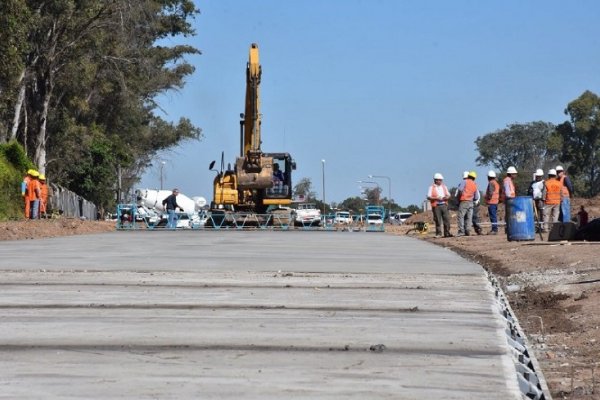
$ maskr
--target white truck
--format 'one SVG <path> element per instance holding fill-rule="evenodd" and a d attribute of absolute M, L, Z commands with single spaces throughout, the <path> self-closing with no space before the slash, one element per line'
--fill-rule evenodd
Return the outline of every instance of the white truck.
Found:
<path fill-rule="evenodd" d="M 296 226 L 302 226 L 306 227 L 313 226 L 319 226 L 321 222 L 321 213 L 314 203 L 301 203 L 296 206 L 294 221 Z"/>

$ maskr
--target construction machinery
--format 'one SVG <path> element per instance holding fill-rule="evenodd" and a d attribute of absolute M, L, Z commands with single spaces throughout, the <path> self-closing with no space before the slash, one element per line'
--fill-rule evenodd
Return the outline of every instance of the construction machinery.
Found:
<path fill-rule="evenodd" d="M 241 114 L 240 127 L 240 153 L 233 168 L 229 165 L 225 168 L 224 157 L 222 153 L 220 170 L 215 170 L 215 160 L 211 163 L 209 169 L 217 173 L 213 184 L 214 194 L 211 208 L 212 220 L 217 221 L 221 218 L 236 218 L 232 215 L 247 214 L 249 213 L 268 216 L 270 212 L 277 212 L 287 208 L 291 204 L 292 192 L 292 171 L 296 169 L 296 165 L 289 153 L 264 153 L 261 148 L 261 139 L 260 86 L 262 70 L 259 60 L 259 51 L 257 43 L 250 45 L 249 58 L 246 69 L 246 80 L 245 113 Z"/>

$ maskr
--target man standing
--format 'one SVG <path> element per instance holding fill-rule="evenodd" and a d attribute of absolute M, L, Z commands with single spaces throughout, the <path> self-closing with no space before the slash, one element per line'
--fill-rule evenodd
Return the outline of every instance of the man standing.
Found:
<path fill-rule="evenodd" d="M 544 203 L 543 196 L 545 188 L 545 184 L 543 178 L 544 173 L 542 169 L 537 169 L 534 175 L 534 179 L 531 183 L 528 189 L 528 195 L 532 197 L 533 199 L 535 210 L 535 214 L 539 221 L 540 227 L 543 226 L 543 215 Z"/>
<path fill-rule="evenodd" d="M 183 208 L 177 204 L 176 198 L 179 193 L 178 189 L 176 188 L 172 190 L 172 194 L 165 198 L 162 202 L 163 207 L 167 210 L 168 218 L 167 228 L 171 229 L 175 229 L 177 226 L 177 220 L 176 209 L 178 208 L 183 212 Z"/>
<path fill-rule="evenodd" d="M 34 170 L 30 174 L 31 178 L 27 184 L 26 197 L 29 202 L 29 218 L 34 219 L 39 219 L 39 205 L 41 194 L 40 186 L 38 178 L 40 173 Z"/>
<path fill-rule="evenodd" d="M 574 191 L 572 183 L 570 179 L 564 171 L 563 167 L 559 165 L 556 167 L 557 179 L 561 182 L 562 188 L 562 194 L 560 208 L 560 213 L 559 220 L 562 222 L 571 222 L 570 202 L 570 198 Z"/>
<path fill-rule="evenodd" d="M 476 175 L 474 171 L 469 172 L 466 180 L 464 180 L 464 186 L 458 189 L 457 196 L 459 201 L 458 218 L 458 232 L 457 236 L 469 236 L 472 224 L 474 199 L 476 198 L 477 186 L 475 183 Z"/>
<path fill-rule="evenodd" d="M 505 216 L 506 228 L 508 232 L 509 227 L 510 215 L 510 209 L 508 201 L 516 197 L 516 188 L 514 184 L 514 179 L 516 178 L 517 172 L 516 168 L 513 165 L 507 168 L 506 176 L 503 181 L 502 189 L 501 194 L 501 199 L 505 204 Z"/>
<path fill-rule="evenodd" d="M 33 169 L 29 169 L 26 173 L 26 174 L 21 183 L 21 193 L 24 200 L 24 208 L 25 218 L 29 219 L 30 217 L 30 203 L 28 195 L 27 189 L 29 182 L 33 179 L 32 177 L 32 173 L 35 172 Z"/>
<path fill-rule="evenodd" d="M 46 216 L 47 211 L 48 193 L 48 187 L 46 183 L 46 179 L 44 174 L 40 174 L 39 178 L 40 190 L 40 205 L 39 203 L 40 218 L 42 215 L 42 213 L 45 218 Z"/>
<path fill-rule="evenodd" d="M 433 182 L 428 191 L 427 198 L 431 203 L 434 219 L 436 231 L 436 238 L 442 236 L 442 229 L 441 225 L 443 224 L 444 237 L 451 237 L 450 228 L 450 221 L 447 203 L 450 197 L 450 194 L 445 184 L 443 184 L 443 177 L 441 173 L 436 173 L 433 178 Z"/>
<path fill-rule="evenodd" d="M 497 214 L 497 210 L 499 201 L 500 191 L 500 186 L 496 179 L 496 175 L 495 171 L 490 170 L 488 173 L 488 184 L 485 195 L 485 199 L 488 206 L 488 211 L 491 224 L 491 228 L 490 235 L 497 235 L 498 231 Z"/>
<path fill-rule="evenodd" d="M 545 223 L 543 226 L 543 232 L 547 231 L 549 223 L 558 223 L 561 200 L 562 184 L 556 175 L 557 173 L 555 169 L 550 169 L 548 173 L 548 178 L 545 182 L 544 205 L 544 219 Z"/>

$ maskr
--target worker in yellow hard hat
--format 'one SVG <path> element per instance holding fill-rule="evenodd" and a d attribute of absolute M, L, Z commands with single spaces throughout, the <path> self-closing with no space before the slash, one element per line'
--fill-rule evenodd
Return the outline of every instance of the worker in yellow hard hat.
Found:
<path fill-rule="evenodd" d="M 44 174 L 40 174 L 39 178 L 40 190 L 40 196 L 39 211 L 40 217 L 42 216 L 46 217 L 47 208 L 48 194 L 48 186 L 46 182 L 46 178 Z"/>
<path fill-rule="evenodd" d="M 41 195 L 40 184 L 38 179 L 40 175 L 39 172 L 35 170 L 31 172 L 29 181 L 27 184 L 26 196 L 29 202 L 29 214 L 28 218 L 33 219 L 39 219 L 39 204 Z"/>
<path fill-rule="evenodd" d="M 31 205 L 28 191 L 28 187 L 33 178 L 36 173 L 37 175 L 37 171 L 33 169 L 28 169 L 24 178 L 21 184 L 21 194 L 24 200 L 24 208 L 25 218 L 31 218 L 31 211 L 30 207 Z"/>

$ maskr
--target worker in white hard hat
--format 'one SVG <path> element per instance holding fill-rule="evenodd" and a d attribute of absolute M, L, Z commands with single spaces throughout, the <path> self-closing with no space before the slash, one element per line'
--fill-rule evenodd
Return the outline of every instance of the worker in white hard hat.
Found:
<path fill-rule="evenodd" d="M 548 173 L 548 178 L 545 182 L 544 199 L 544 219 L 545 223 L 543 226 L 543 231 L 546 231 L 549 227 L 549 223 L 557 223 L 559 220 L 560 207 L 562 192 L 562 184 L 557 176 L 557 171 L 554 169 L 550 169 Z"/>
<path fill-rule="evenodd" d="M 557 175 L 557 179 L 561 182 L 562 188 L 561 192 L 562 194 L 561 200 L 559 222 L 571 222 L 570 198 L 573 194 L 574 190 L 572 183 L 570 179 L 566 174 L 563 167 L 559 165 L 555 168 Z"/>
<path fill-rule="evenodd" d="M 516 197 L 517 190 L 516 189 L 514 180 L 518 172 L 514 166 L 509 166 L 506 171 L 506 176 L 503 180 L 500 196 L 500 201 L 505 203 L 505 218 L 506 228 L 508 232 L 510 227 L 508 227 L 510 219 L 509 217 L 510 213 L 510 205 L 509 200 L 510 200 Z"/>
<path fill-rule="evenodd" d="M 487 175 L 488 179 L 488 185 L 485 194 L 485 199 L 488 206 L 488 212 L 491 224 L 491 231 L 488 233 L 492 235 L 497 235 L 498 231 L 497 210 L 499 201 L 500 193 L 500 186 L 496 178 L 496 171 L 490 170 Z"/>
<path fill-rule="evenodd" d="M 543 224 L 544 196 L 545 186 L 544 177 L 544 173 L 542 169 L 537 169 L 534 174 L 533 179 L 529 186 L 527 194 L 532 197 L 535 209 L 536 215 L 538 218 L 541 227 Z"/>
<path fill-rule="evenodd" d="M 457 236 L 469 236 L 472 225 L 474 201 L 478 200 L 479 194 L 475 180 L 477 176 L 476 171 L 467 172 L 467 178 L 463 180 L 457 191 L 457 197 L 459 201 L 459 206 L 457 218 L 458 228 Z"/>
<path fill-rule="evenodd" d="M 443 237 L 451 237 L 450 228 L 450 220 L 447 202 L 450 198 L 450 194 L 447 187 L 443 182 L 443 177 L 441 173 L 435 173 L 433 177 L 433 183 L 429 188 L 427 195 L 427 198 L 431 204 L 436 230 L 436 238 L 442 237 L 442 224 L 443 226 Z"/>

